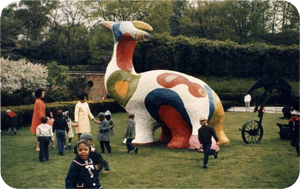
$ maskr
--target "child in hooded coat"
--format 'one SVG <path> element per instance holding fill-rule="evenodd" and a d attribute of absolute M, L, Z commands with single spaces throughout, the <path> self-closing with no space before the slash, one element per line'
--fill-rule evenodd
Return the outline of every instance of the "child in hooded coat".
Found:
<path fill-rule="evenodd" d="M 75 158 L 71 164 L 66 178 L 65 181 L 65 185 L 67 189 L 80 188 L 97 188 L 101 189 L 103 188 L 100 182 L 98 172 L 95 168 L 94 162 L 89 158 L 90 149 L 90 145 L 84 140 L 82 140 L 77 143 L 77 154 Z"/>

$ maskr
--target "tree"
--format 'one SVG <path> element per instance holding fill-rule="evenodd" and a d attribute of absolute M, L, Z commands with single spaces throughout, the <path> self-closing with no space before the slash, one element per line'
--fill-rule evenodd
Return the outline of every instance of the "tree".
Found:
<path fill-rule="evenodd" d="M 250 5 L 249 20 L 250 36 L 254 37 L 255 38 L 258 36 L 266 34 L 268 32 L 267 29 L 267 25 L 270 21 L 270 17 L 267 13 L 267 9 L 268 11 L 270 8 L 270 3 L 269 1 L 255 0 L 257 1 L 252 1 Z"/>
<path fill-rule="evenodd" d="M 298 29 L 297 29 L 299 25 L 299 14 L 295 6 L 294 6 L 290 3 L 286 1 L 279 1 L 279 14 L 280 14 L 282 18 L 280 22 L 280 30 L 282 33 L 287 32 L 296 29 L 297 32 Z"/>
<path fill-rule="evenodd" d="M 89 33 L 86 26 L 84 25 L 85 19 L 79 6 L 80 2 L 74 1 L 59 1 L 55 9 L 51 12 L 51 26 L 49 34 L 50 34 L 50 40 L 55 40 L 59 46 L 60 62 L 67 65 L 82 64 L 87 64 L 90 57 L 88 41 L 89 37 Z M 58 15 L 57 12 L 63 13 Z"/>
<path fill-rule="evenodd" d="M 178 36 L 180 33 L 180 22 L 182 18 L 182 11 L 185 9 L 186 1 L 182 0 L 184 1 L 174 1 L 173 4 L 173 13 L 170 18 L 170 25 L 171 35 L 174 36 Z"/>
<path fill-rule="evenodd" d="M 42 1 L 33 1 L 21 0 L 19 4 L 20 8 L 16 11 L 16 17 L 22 21 L 22 27 L 24 27 L 25 33 L 24 33 L 27 37 L 28 40 L 36 41 L 41 34 L 41 33 L 47 25 L 49 19 L 47 16 L 50 10 L 48 6 L 50 4 L 51 6 L 52 1 L 46 1 L 48 0 Z"/>
<path fill-rule="evenodd" d="M 115 22 L 120 21 L 137 20 L 141 20 L 145 21 L 155 28 L 154 33 L 162 33 L 170 31 L 169 24 L 169 19 L 172 13 L 172 1 L 137 1 L 133 0 L 125 1 L 118 0 L 112 1 L 104 1 L 99 0 L 95 1 L 80 1 L 78 4 L 78 8 L 84 16 L 88 23 L 94 27 L 95 22 L 97 25 L 99 21 L 113 21 Z"/>
<path fill-rule="evenodd" d="M 146 22 L 150 24 L 154 29 L 153 34 L 170 33 L 170 23 L 169 19 L 171 16 L 173 12 L 172 7 L 172 2 L 170 1 L 154 1 L 152 5 L 148 15 L 144 20 Z"/>
<path fill-rule="evenodd" d="M 48 74 L 47 83 L 48 81 L 49 90 L 51 90 L 55 88 L 56 87 L 64 87 L 68 81 L 69 77 L 69 73 L 68 75 L 69 68 L 66 66 L 58 65 L 57 62 L 53 61 L 54 62 L 47 63 Z"/>
<path fill-rule="evenodd" d="M 101 20 L 112 21 L 118 21 L 139 20 L 143 20 L 148 17 L 149 14 L 152 9 L 154 3 L 156 2 L 148 1 L 138 1 L 132 0 L 124 1 L 120 0 L 110 1 L 104 1 L 99 0 L 95 1 L 83 1 L 79 3 L 81 6 L 81 11 L 84 13 L 85 17 L 95 21 L 95 19 Z"/>
<path fill-rule="evenodd" d="M 187 29 L 182 29 L 182 34 L 189 36 L 193 36 L 202 38 L 215 39 L 216 39 L 219 34 L 224 26 L 221 25 L 221 22 L 222 18 L 220 14 L 220 8 L 224 3 L 217 1 L 198 1 L 194 3 L 196 4 L 190 4 L 187 10 L 185 11 L 186 17 L 182 22 L 182 28 L 186 28 Z"/>
<path fill-rule="evenodd" d="M 1 19 L 1 39 L 14 38 L 15 38 L 20 34 L 22 33 L 22 24 L 21 20 L 16 17 L 16 13 L 17 5 L 16 3 L 12 3 L 2 10 Z"/>
<path fill-rule="evenodd" d="M 21 89 L 25 89 L 28 91 L 33 91 L 37 88 L 45 88 L 47 84 L 47 79 L 48 75 L 46 67 L 40 64 L 35 64 L 31 62 L 28 62 L 24 59 L 16 61 L 12 61 L 8 59 L 1 58 L 1 91 L 7 93 L 12 93 L 17 90 Z"/>

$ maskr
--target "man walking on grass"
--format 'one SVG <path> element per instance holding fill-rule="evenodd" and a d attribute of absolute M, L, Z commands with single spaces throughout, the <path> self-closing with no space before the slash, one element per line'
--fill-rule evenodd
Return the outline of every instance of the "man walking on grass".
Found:
<path fill-rule="evenodd" d="M 217 143 L 218 145 L 218 139 L 214 130 L 211 126 L 207 125 L 207 123 L 206 118 L 201 118 L 200 121 L 201 126 L 202 126 L 198 131 L 198 138 L 201 145 L 202 143 L 204 156 L 203 164 L 203 168 L 208 168 L 208 161 L 209 155 L 214 155 L 215 158 L 217 158 L 218 151 L 211 149 L 210 150 L 212 143 L 211 139 L 213 136 Z"/>

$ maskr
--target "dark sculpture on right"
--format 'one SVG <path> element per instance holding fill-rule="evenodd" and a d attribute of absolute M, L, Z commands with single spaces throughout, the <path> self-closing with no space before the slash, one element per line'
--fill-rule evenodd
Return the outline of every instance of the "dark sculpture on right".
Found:
<path fill-rule="evenodd" d="M 263 131 L 262 122 L 264 110 L 264 106 L 272 99 L 277 98 L 282 104 L 286 104 L 282 110 L 284 118 L 290 118 L 292 110 L 299 111 L 299 91 L 293 96 L 292 93 L 291 86 L 285 81 L 280 78 L 273 76 L 269 76 L 271 77 L 266 77 L 260 80 L 251 87 L 247 93 L 250 94 L 254 91 L 261 88 L 265 90 L 263 94 L 256 100 L 254 112 L 258 111 L 259 121 L 253 120 L 248 121 L 243 125 L 242 129 L 238 129 L 242 132 L 242 138 L 246 144 L 253 143 L 260 143 L 263 136 Z M 290 137 L 289 130 L 289 126 L 277 123 L 280 129 L 279 135 L 283 139 L 289 139 Z"/>

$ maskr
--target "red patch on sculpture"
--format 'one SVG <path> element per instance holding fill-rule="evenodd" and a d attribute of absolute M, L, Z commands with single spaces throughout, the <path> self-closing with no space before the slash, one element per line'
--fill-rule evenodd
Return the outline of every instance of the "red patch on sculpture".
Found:
<path fill-rule="evenodd" d="M 158 114 L 162 122 L 167 126 L 171 133 L 171 140 L 168 144 L 167 147 L 169 148 L 173 148 L 184 149 L 189 147 L 189 139 L 191 135 L 192 132 L 186 121 L 182 118 L 181 114 L 173 107 L 168 105 L 164 105 L 159 108 Z"/>
<path fill-rule="evenodd" d="M 163 73 L 157 77 L 157 83 L 166 88 L 172 88 L 180 84 L 184 84 L 188 86 L 188 89 L 191 94 L 195 97 L 205 97 L 206 95 L 205 89 L 200 85 L 196 83 L 189 81 L 188 79 L 181 75 L 172 73 Z"/>
<path fill-rule="evenodd" d="M 132 38 L 130 34 L 127 33 L 123 35 L 119 42 L 117 46 L 117 60 L 117 64 L 120 69 L 124 71 L 131 72 L 133 68 L 133 64 L 132 59 L 134 51 L 136 44 L 135 40 Z"/>

